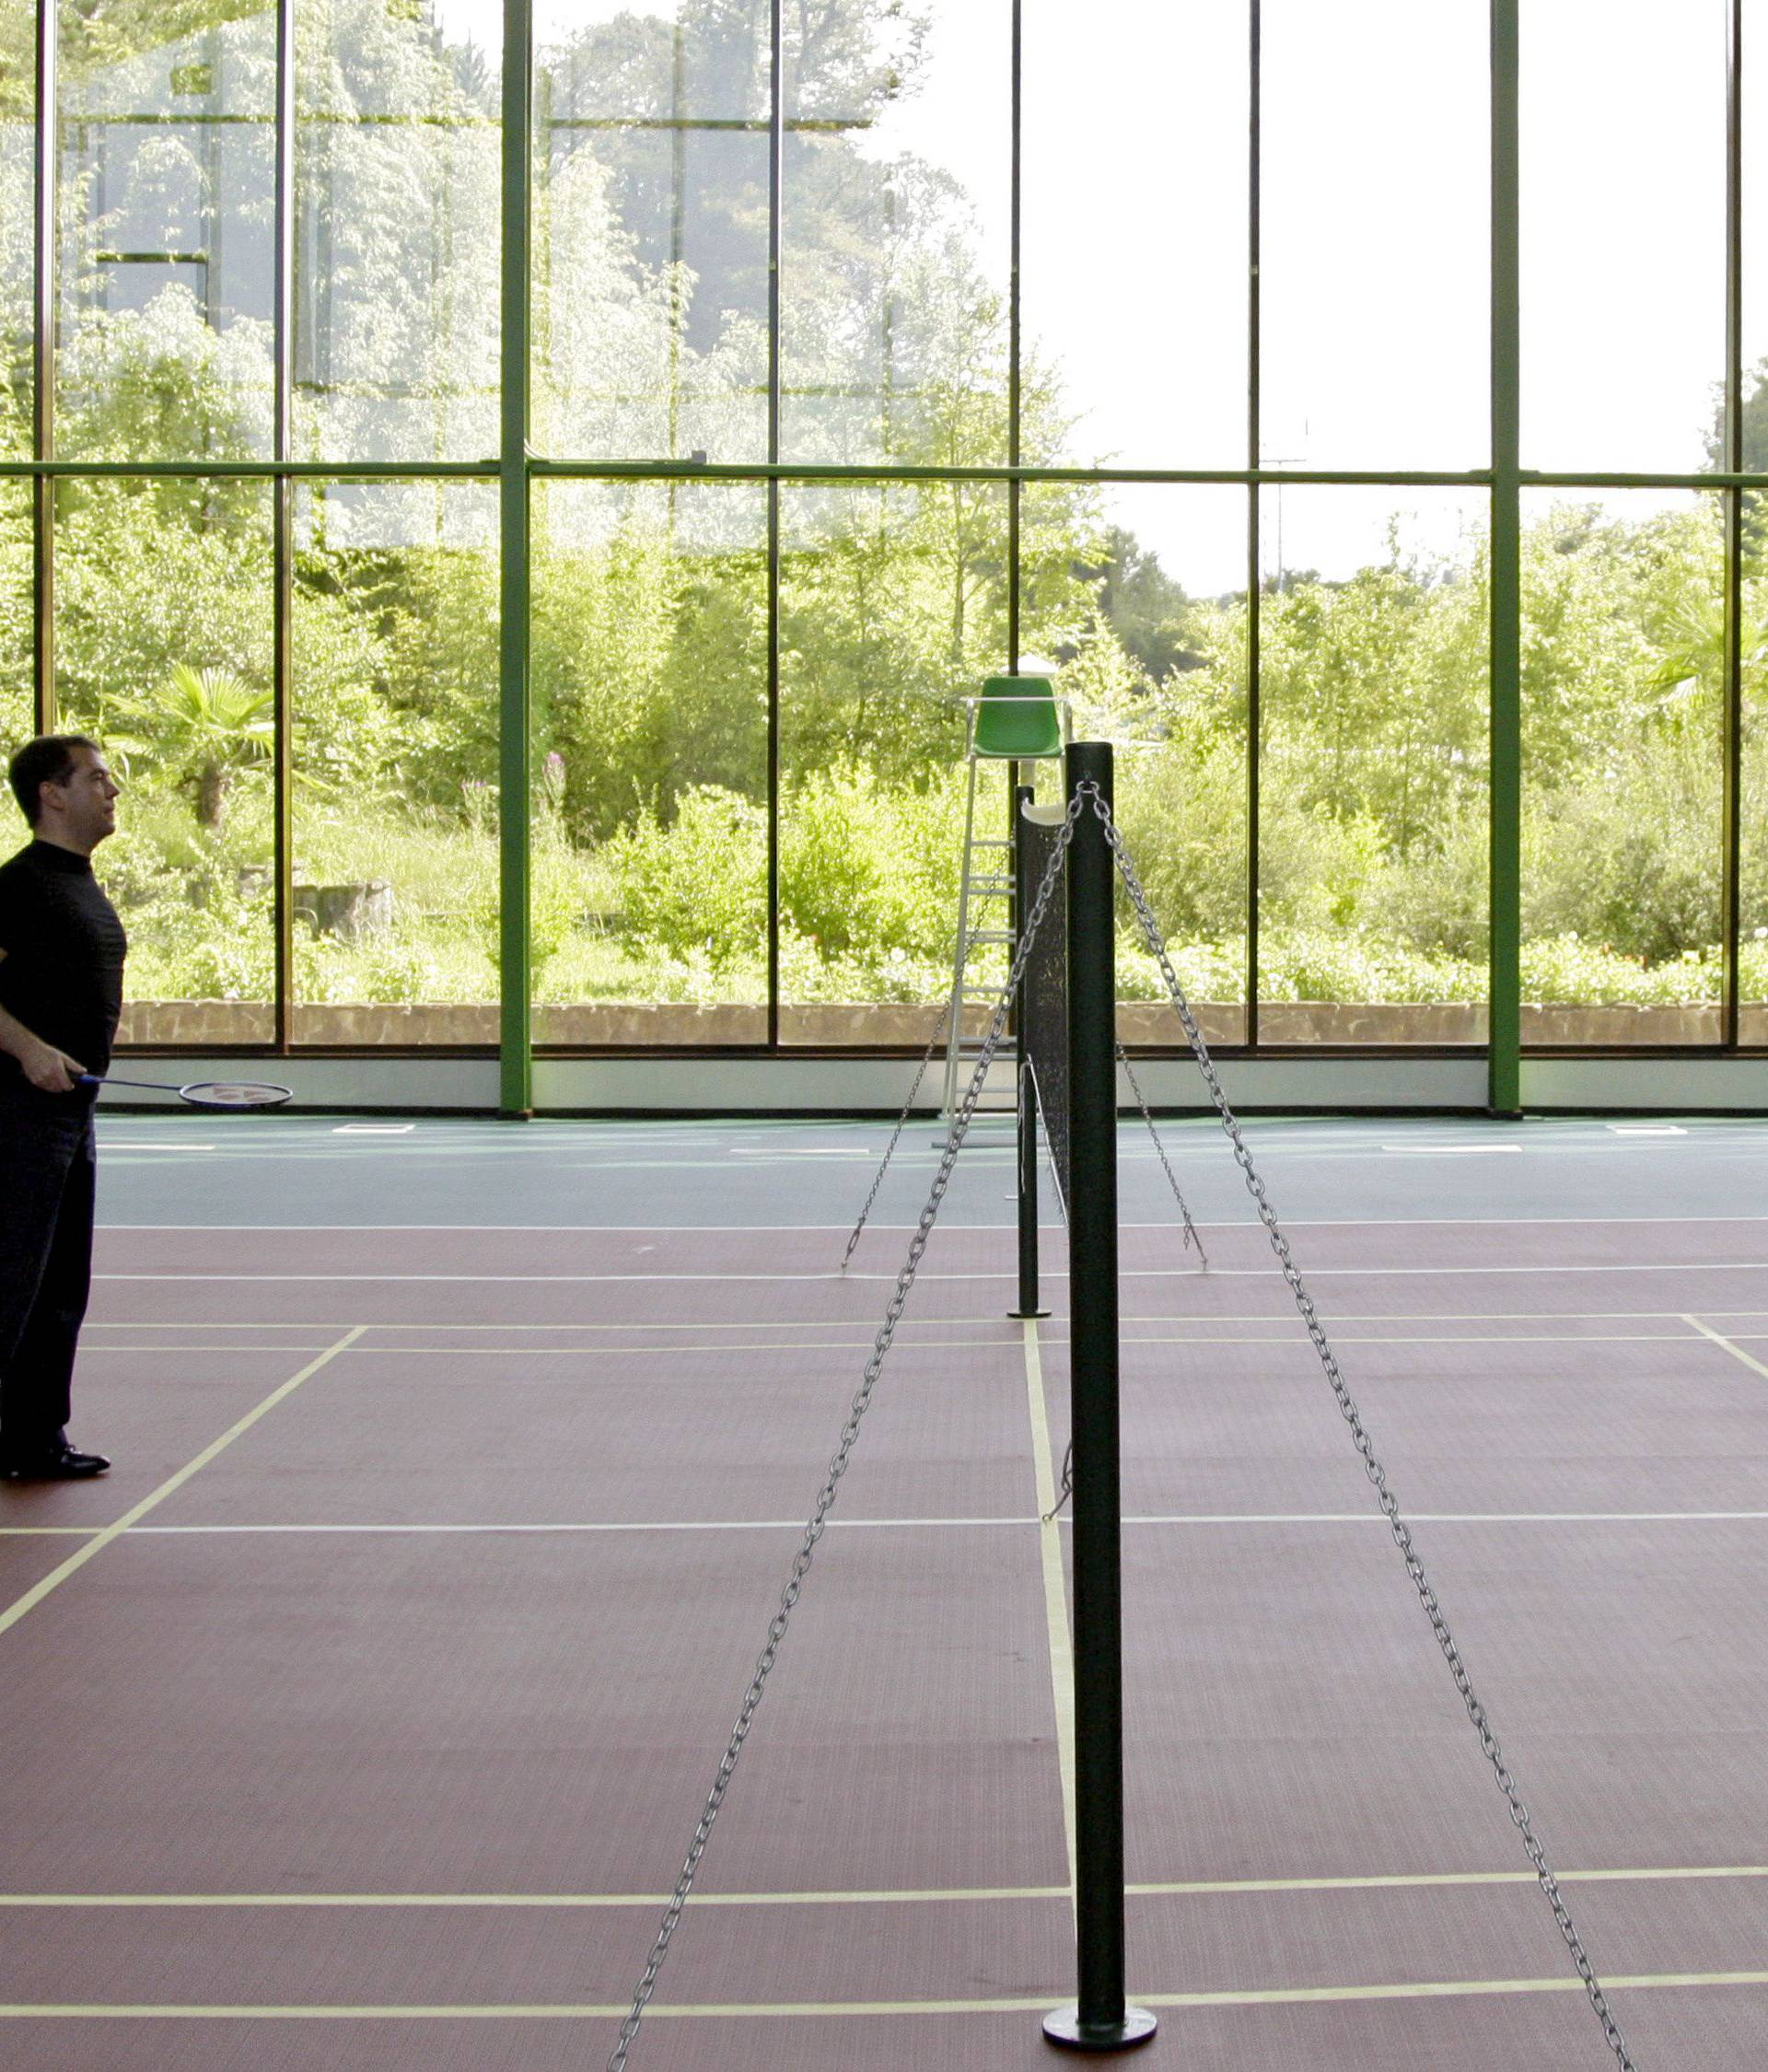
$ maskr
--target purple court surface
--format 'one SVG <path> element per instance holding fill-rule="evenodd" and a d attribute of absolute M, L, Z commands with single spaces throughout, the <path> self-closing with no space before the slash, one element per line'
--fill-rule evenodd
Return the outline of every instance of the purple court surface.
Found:
<path fill-rule="evenodd" d="M 0 1487 L 0 2066 L 81 2072 L 302 2067 L 537 2072 L 607 2063 L 935 1171 L 930 1126 L 907 1133 L 848 1274 L 835 1268 L 889 1134 L 878 1122 L 353 1125 L 318 1117 L 105 1116 L 100 1262 L 71 1429 L 118 1464 L 96 1484 Z M 1258 1121 L 1251 1147 L 1640 2071 L 1737 2072 L 1768 2051 L 1768 1124 Z M 1122 1262 L 1129 1988 L 1161 2023 L 1137 2065 L 1191 2072 L 1462 2072 L 1613 2065 L 1220 1135 L 1192 1118 L 1166 1133 L 1211 1259 L 1186 1251 L 1146 1134 L 1124 1126 Z M 1015 1323 L 1010 1157 L 998 1131 L 966 1152 L 631 2061 L 636 2072 L 1013 2072 L 1058 2064 L 1039 2021 L 1074 1991 L 1067 1526 L 1046 1523 L 1066 1442 L 1068 1317 L 1061 1227 L 1043 1229 L 1047 1321 Z"/>

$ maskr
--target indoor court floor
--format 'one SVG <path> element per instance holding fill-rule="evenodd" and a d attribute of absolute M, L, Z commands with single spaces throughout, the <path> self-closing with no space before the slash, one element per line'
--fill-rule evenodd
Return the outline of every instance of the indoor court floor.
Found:
<path fill-rule="evenodd" d="M 0 1487 L 0 2065 L 72 2072 L 304 2067 L 535 2072 L 606 2064 L 936 1167 L 931 1123 L 909 1129 L 848 1273 L 837 1263 L 890 1133 L 880 1122 L 497 1122 L 106 1114 L 99 1266 L 71 1433 L 118 1462 L 97 1484 Z M 1768 1130 L 1741 1121 L 1254 1119 L 1248 1138 L 1639 2066 L 1723 2072 L 1768 2061 Z M 1441 2072 L 1612 2065 L 1216 1125 L 1198 1117 L 1162 1125 L 1211 1257 L 1200 1272 L 1140 1123 L 1121 1131 L 1130 1991 L 1162 2024 L 1138 2064 L 1193 2072 Z M 640 2072 L 1012 2072 L 1055 2064 L 1040 2017 L 1074 1995 L 1064 1525 L 1044 1527 L 1065 1444 L 1067 1329 L 1063 1238 L 1046 1197 L 1044 1323 L 1016 1324 L 1011 1149 L 992 1123 L 966 1151 L 631 2064 Z"/>

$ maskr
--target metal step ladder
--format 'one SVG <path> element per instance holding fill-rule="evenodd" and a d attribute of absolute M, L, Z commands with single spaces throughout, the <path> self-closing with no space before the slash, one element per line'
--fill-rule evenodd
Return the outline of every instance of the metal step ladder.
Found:
<path fill-rule="evenodd" d="M 1055 700 L 1050 680 L 1040 676 L 1007 676 L 986 679 L 980 697 L 968 699 L 967 788 L 963 850 L 941 1112 L 943 1126 L 950 1129 L 968 1077 L 966 1067 L 983 1052 L 983 1038 L 965 1033 L 964 1008 L 971 1004 L 994 1005 L 999 987 L 974 983 L 968 974 L 973 950 L 994 944 L 1018 948 L 1011 903 L 1014 889 L 1011 840 L 979 835 L 976 831 L 978 769 L 982 762 L 1000 762 L 1011 764 L 1060 757 L 1069 731 L 1067 702 Z M 1005 1113 L 1017 1112 L 1017 1072 L 1011 1057 L 1000 1055 L 1000 1088 L 984 1087 L 1002 1095 Z"/>

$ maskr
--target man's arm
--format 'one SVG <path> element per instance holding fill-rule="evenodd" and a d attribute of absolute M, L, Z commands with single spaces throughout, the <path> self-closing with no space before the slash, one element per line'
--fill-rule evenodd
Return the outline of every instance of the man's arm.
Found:
<path fill-rule="evenodd" d="M 0 1052 L 11 1056 L 32 1086 L 46 1093 L 64 1093 L 73 1090 L 85 1068 L 78 1062 L 38 1037 L 5 1008 L 0 1007 Z M 0 962 L 7 953 L 0 949 Z"/>

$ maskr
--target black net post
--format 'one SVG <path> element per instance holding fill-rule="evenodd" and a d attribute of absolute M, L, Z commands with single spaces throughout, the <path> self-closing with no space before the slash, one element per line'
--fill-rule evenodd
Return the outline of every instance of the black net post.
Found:
<path fill-rule="evenodd" d="M 1153 2036 L 1155 2017 L 1125 2003 L 1116 1121 L 1114 864 L 1103 826 L 1089 806 L 1082 805 L 1068 856 L 1069 1226 L 1071 1336 L 1077 2003 L 1046 2018 L 1043 2031 L 1053 2043 L 1086 2051 L 1120 2050 Z M 1066 751 L 1066 795 L 1089 779 L 1108 804 L 1112 800 L 1112 751 L 1108 743 L 1074 743 Z"/>
<path fill-rule="evenodd" d="M 1017 1077 L 1018 1287 L 1018 1305 L 1008 1315 L 1020 1321 L 1046 1317 L 1049 1310 L 1039 1306 L 1038 1109 L 1028 1037 L 1027 986 L 1023 972 L 1013 1006 L 1013 1028 L 1018 1042 Z M 1016 944 L 1030 910 L 1035 890 L 1035 875 L 1030 846 L 1024 835 L 1023 809 L 1035 798 L 1032 786 L 1014 786 L 1012 856 L 1014 881 L 1013 925 Z M 1052 929 L 1061 924 L 1053 911 L 1044 925 Z"/>

